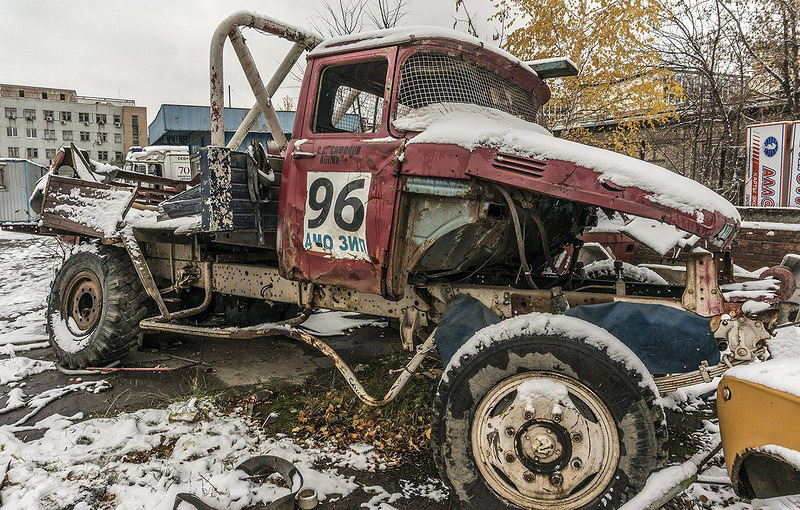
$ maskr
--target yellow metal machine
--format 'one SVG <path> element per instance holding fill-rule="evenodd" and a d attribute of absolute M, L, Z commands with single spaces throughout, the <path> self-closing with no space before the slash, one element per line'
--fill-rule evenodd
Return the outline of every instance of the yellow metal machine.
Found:
<path fill-rule="evenodd" d="M 775 360 L 733 368 L 725 374 L 718 387 L 718 413 L 725 459 L 734 490 L 739 496 L 751 499 L 784 496 L 800 493 L 800 358 Z"/>

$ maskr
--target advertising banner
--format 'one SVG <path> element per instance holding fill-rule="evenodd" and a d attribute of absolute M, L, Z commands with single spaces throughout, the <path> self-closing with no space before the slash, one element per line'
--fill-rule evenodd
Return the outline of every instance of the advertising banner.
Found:
<path fill-rule="evenodd" d="M 745 206 L 771 207 L 784 206 L 788 204 L 788 185 L 789 178 L 787 164 L 787 141 L 789 133 L 790 123 L 781 122 L 776 123 L 747 126 L 747 137 L 748 162 L 745 180 Z"/>
<path fill-rule="evenodd" d="M 800 121 L 796 121 L 791 124 L 791 146 L 789 166 L 789 200 L 787 205 L 791 207 L 800 207 Z"/>

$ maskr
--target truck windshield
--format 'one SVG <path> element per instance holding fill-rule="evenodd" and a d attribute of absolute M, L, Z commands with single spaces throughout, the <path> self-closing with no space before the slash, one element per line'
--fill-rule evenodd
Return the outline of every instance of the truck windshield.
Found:
<path fill-rule="evenodd" d="M 400 118 L 408 114 L 411 110 L 439 103 L 456 103 L 476 105 L 494 108 L 510 114 L 529 122 L 537 122 L 540 105 L 534 95 L 510 79 L 498 73 L 465 58 L 454 57 L 444 53 L 428 52 L 419 52 L 414 54 L 405 61 L 401 69 L 396 118 Z"/>

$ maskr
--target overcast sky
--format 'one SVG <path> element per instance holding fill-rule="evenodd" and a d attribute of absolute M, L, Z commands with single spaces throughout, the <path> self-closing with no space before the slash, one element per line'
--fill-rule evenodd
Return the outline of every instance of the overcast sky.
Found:
<path fill-rule="evenodd" d="M 269 0 L 255 1 L 233 0 L 144 0 L 128 1 L 98 0 L 0 0 L 0 33 L 4 34 L 0 48 L 0 82 L 4 83 L 74 89 L 81 95 L 127 98 L 148 108 L 148 123 L 154 118 L 160 105 L 166 103 L 207 105 L 209 101 L 208 59 L 211 34 L 220 21 L 235 10 L 248 9 L 303 27 L 311 27 L 310 21 L 322 5 L 322 0 Z M 410 0 L 408 16 L 402 22 L 406 25 L 433 25 L 452 28 L 455 14 L 453 0 Z M 291 44 L 247 29 L 244 33 L 265 83 Z M 225 58 L 225 82 L 233 87 L 232 106 L 251 107 L 254 100 L 231 46 L 227 43 Z M 298 96 L 299 83 L 290 77 L 276 96 Z M 485 20 L 490 13 L 484 0 L 467 0 L 473 9 L 484 9 L 475 17 Z M 489 25 L 483 23 L 485 32 L 489 34 Z"/>

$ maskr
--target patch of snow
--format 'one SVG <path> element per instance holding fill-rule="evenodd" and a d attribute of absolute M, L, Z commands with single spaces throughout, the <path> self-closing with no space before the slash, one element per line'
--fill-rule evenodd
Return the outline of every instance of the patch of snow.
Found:
<path fill-rule="evenodd" d="M 122 189 L 99 189 L 93 190 L 92 196 L 82 196 L 79 188 L 73 188 L 69 194 L 61 193 L 56 193 L 53 198 L 56 204 L 52 209 L 57 212 L 64 213 L 71 220 L 96 231 L 106 237 L 113 237 L 117 231 L 117 225 L 122 221 L 130 203 L 134 197 L 132 192 Z"/>
<path fill-rule="evenodd" d="M 132 209 L 126 217 L 125 222 L 132 227 L 142 229 L 150 229 L 171 230 L 176 235 L 190 234 L 200 229 L 202 221 L 201 215 L 195 215 L 159 221 L 157 211 L 137 210 Z"/>
<path fill-rule="evenodd" d="M 769 303 L 749 300 L 745 302 L 742 306 L 742 311 L 746 314 L 756 314 L 762 312 L 771 308 L 771 304 Z"/>
<path fill-rule="evenodd" d="M 534 403 L 535 399 L 542 399 L 556 403 L 553 412 L 558 412 L 557 407 L 561 405 L 570 409 L 575 409 L 574 403 L 571 401 L 567 387 L 560 382 L 554 379 L 545 377 L 540 378 L 533 378 L 525 381 L 517 387 L 517 398 L 526 404 L 525 410 L 529 412 L 535 411 L 536 407 Z"/>
<path fill-rule="evenodd" d="M 14 388 L 9 391 L 7 400 L 5 406 L 2 408 L 0 408 L 0 414 L 4 414 L 11 411 L 24 407 L 25 403 L 24 399 L 25 395 L 21 388 Z"/>
<path fill-rule="evenodd" d="M 0 360 L 0 384 L 5 385 L 14 382 L 20 381 L 32 375 L 55 369 L 55 363 L 48 361 L 28 358 L 26 357 L 13 357 Z"/>
<path fill-rule="evenodd" d="M 727 371 L 725 375 L 741 380 L 757 384 L 796 396 L 800 397 L 800 364 L 796 358 L 786 358 L 782 359 L 774 359 L 759 363 L 736 366 Z"/>
<path fill-rule="evenodd" d="M 83 336 L 78 336 L 72 333 L 68 326 L 66 321 L 61 316 L 61 312 L 55 311 L 50 315 L 52 331 L 51 332 L 53 341 L 64 351 L 70 353 L 75 353 L 83 349 L 89 342 L 91 338 L 91 332 Z"/>
<path fill-rule="evenodd" d="M 646 267 L 639 267 L 622 261 L 622 275 L 624 280 L 657 285 L 668 285 L 668 282 L 656 272 Z M 616 270 L 614 266 L 615 261 L 610 259 L 590 263 L 583 267 L 587 278 L 592 279 L 616 279 Z"/>
<path fill-rule="evenodd" d="M 711 395 L 710 399 L 715 398 L 717 387 L 722 377 L 717 377 L 707 383 L 702 383 L 678 389 L 661 397 L 661 403 L 663 407 L 679 413 L 699 411 L 705 402 L 703 398 L 707 395 Z"/>
<path fill-rule="evenodd" d="M 800 358 L 800 329 L 794 326 L 781 328 L 776 330 L 775 336 L 768 340 L 767 345 L 769 351 L 772 357 L 777 359 L 788 358 Z"/>
<path fill-rule="evenodd" d="M 474 355 L 493 344 L 524 335 L 551 335 L 582 339 L 588 344 L 606 353 L 609 358 L 622 364 L 628 369 L 639 373 L 641 377 L 640 385 L 651 390 L 656 397 L 659 393 L 652 376 L 637 356 L 617 338 L 598 326 L 577 318 L 567 316 L 542 313 L 531 313 L 511 318 L 483 328 L 462 345 L 452 357 L 442 377 L 442 381 L 446 383 L 450 373 L 461 365 L 462 358 Z"/>
<path fill-rule="evenodd" d="M 720 285 L 720 289 L 723 291 L 723 295 L 726 300 L 735 298 L 752 300 L 765 299 L 775 299 L 775 291 L 780 289 L 780 281 L 772 277 L 768 278 Z"/>
<path fill-rule="evenodd" d="M 689 234 L 671 225 L 647 218 L 637 217 L 620 229 L 621 232 L 649 247 L 664 257 L 670 250 L 680 243 L 685 241 Z"/>
<path fill-rule="evenodd" d="M 721 196 L 699 183 L 653 164 L 614 152 L 554 137 L 540 126 L 526 122 L 509 114 L 494 109 L 469 105 L 435 104 L 410 111 L 407 115 L 394 121 L 394 125 L 398 130 L 420 132 L 409 143 L 453 144 L 472 150 L 480 146 L 496 148 L 500 151 L 537 159 L 553 159 L 569 161 L 596 171 L 600 182 L 610 182 L 617 186 L 636 186 L 650 193 L 649 199 L 661 205 L 674 208 L 689 214 L 696 214 L 704 210 L 717 212 L 738 222 L 741 218 L 736 208 Z"/>
<path fill-rule="evenodd" d="M 625 220 L 618 214 L 612 214 L 611 219 L 604 213 L 599 213 L 598 218 L 597 225 L 589 230 L 590 232 L 605 233 L 618 233 L 625 225 Z"/>
<path fill-rule="evenodd" d="M 199 422 L 169 422 L 170 413 L 185 409 L 185 405 L 176 405 L 164 410 L 145 409 L 111 418 L 97 418 L 77 423 L 60 416 L 50 417 L 49 428 L 41 438 L 26 443 L 16 438 L 8 426 L 0 427 L 0 444 L 4 458 L 11 460 L 8 476 L 9 484 L 2 489 L 3 503 L 9 507 L 42 510 L 50 507 L 49 502 L 57 501 L 60 508 L 70 508 L 80 503 L 96 508 L 103 494 L 113 498 L 117 509 L 132 510 L 171 510 L 176 492 L 192 492 L 214 507 L 238 509 L 271 502 L 289 491 L 270 482 L 263 483 L 250 481 L 244 474 L 233 469 L 239 462 L 256 455 L 276 455 L 293 463 L 303 475 L 305 486 L 315 488 L 322 502 L 337 496 L 347 496 L 360 487 L 353 477 L 340 474 L 336 468 L 323 467 L 331 458 L 344 461 L 348 454 L 357 455 L 352 449 L 346 455 L 331 446 L 305 446 L 285 438 L 268 438 L 248 417 L 224 414 L 213 407 L 200 403 L 204 417 Z M 403 494 L 380 500 L 384 503 L 402 498 Z"/>
<path fill-rule="evenodd" d="M 744 221 L 740 224 L 742 229 L 769 230 L 789 231 L 796 232 L 800 231 L 800 224 L 792 223 L 764 222 L 752 221 Z M 769 235 L 768 231 L 767 235 Z"/>
<path fill-rule="evenodd" d="M 368 316 L 356 312 L 326 311 L 318 311 L 311 315 L 306 321 L 301 324 L 301 328 L 317 336 L 326 337 L 342 335 L 353 329 L 369 325 L 374 326 L 385 327 L 388 325 L 385 319 Z"/>

